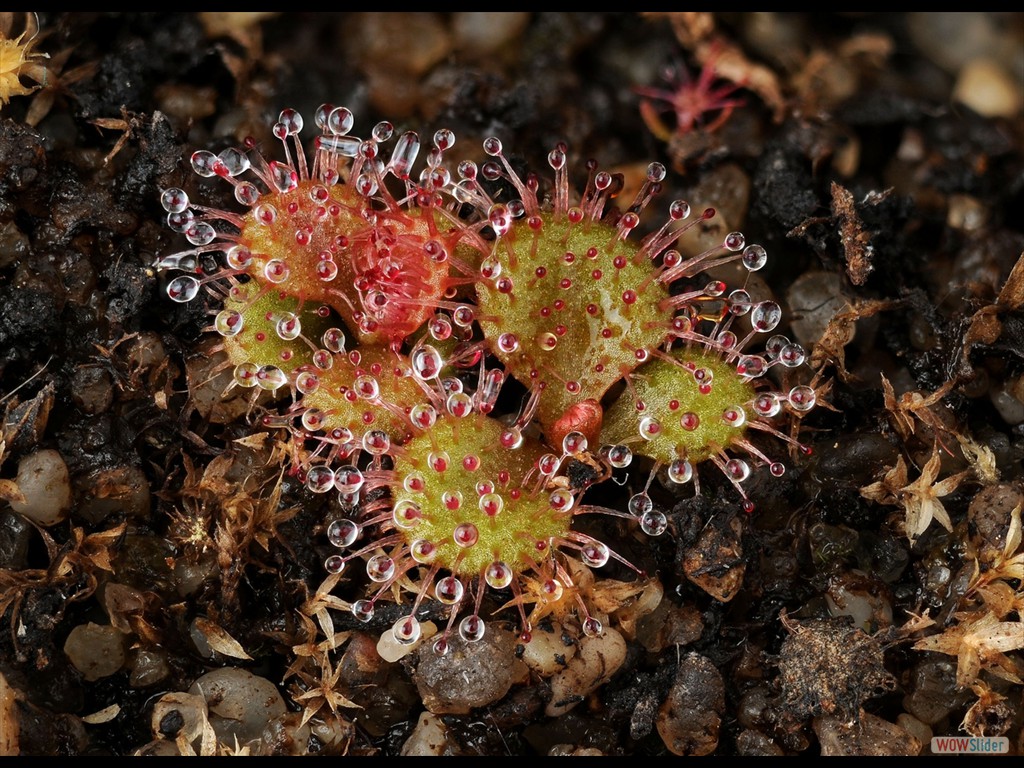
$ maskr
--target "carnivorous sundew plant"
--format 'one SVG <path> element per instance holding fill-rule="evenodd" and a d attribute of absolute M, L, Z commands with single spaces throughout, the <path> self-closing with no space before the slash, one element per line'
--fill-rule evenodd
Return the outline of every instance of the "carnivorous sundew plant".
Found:
<path fill-rule="evenodd" d="M 359 564 L 372 586 L 350 609 L 356 617 L 368 621 L 378 603 L 413 589 L 408 608 L 390 630 L 400 644 L 421 639 L 420 608 L 432 598 L 447 607 L 447 625 L 433 646 L 444 654 L 453 630 L 468 642 L 483 638 L 482 599 L 489 588 L 517 607 L 524 641 L 545 604 L 569 598 L 584 634 L 602 633 L 601 623 L 573 585 L 578 562 L 596 569 L 614 558 L 639 573 L 615 548 L 578 528 L 577 516 L 597 513 L 625 518 L 648 535 L 662 535 L 669 523 L 645 491 L 657 473 L 700 494 L 699 475 L 709 465 L 725 475 L 747 512 L 754 508 L 743 483 L 759 465 L 778 477 L 786 470 L 781 460 L 758 447 L 756 432 L 802 448 L 777 422 L 815 406 L 814 388 L 793 379 L 806 356 L 802 347 L 775 333 L 782 311 L 772 300 L 754 301 L 742 285 L 731 288 L 708 271 L 731 261 L 757 272 L 767 260 L 765 249 L 733 231 L 708 251 L 683 254 L 678 244 L 684 232 L 716 215 L 676 199 L 656 226 L 642 221 L 662 187 L 667 170 L 652 162 L 635 197 L 620 202 L 624 179 L 589 162 L 581 190 L 571 182 L 569 148 L 560 144 L 549 151 L 547 173 L 516 173 L 497 137 L 484 140 L 485 162 L 451 161 L 454 133 L 439 129 L 428 146 L 411 130 L 395 137 L 392 124 L 379 122 L 366 139 L 352 135 L 355 119 L 347 108 L 322 105 L 315 114 L 316 137 L 310 146 L 300 140 L 304 119 L 287 108 L 272 129 L 283 146 L 283 159 L 267 159 L 253 140 L 221 152 L 195 151 L 190 164 L 201 177 L 220 177 L 233 186 L 237 211 L 197 205 L 182 188 L 162 190 L 168 225 L 191 245 L 159 260 L 170 300 L 187 303 L 205 290 L 213 297 L 211 323 L 236 387 L 280 394 L 280 409 L 263 417 L 263 426 L 288 430 L 294 471 L 313 493 L 337 493 L 346 515 L 325 522 L 328 539 L 339 550 L 324 565 L 335 574 Z M 642 456 L 650 479 L 622 511 L 589 503 L 584 492 L 632 462 Z M 524 393 L 518 406 L 499 405 L 499 396 L 513 379 Z M 572 472 L 581 462 L 596 472 Z"/>

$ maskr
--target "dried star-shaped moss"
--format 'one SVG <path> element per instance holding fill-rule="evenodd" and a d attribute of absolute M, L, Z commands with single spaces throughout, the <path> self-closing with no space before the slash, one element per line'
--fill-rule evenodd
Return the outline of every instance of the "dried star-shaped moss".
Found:
<path fill-rule="evenodd" d="M 957 657 L 957 685 L 965 687 L 977 679 L 983 669 L 1014 684 L 1022 685 L 1022 670 L 1020 664 L 1005 653 L 1024 648 L 1024 624 L 1020 621 L 999 621 L 991 611 L 972 614 L 956 614 L 960 621 L 957 625 L 946 629 L 942 633 L 921 639 L 914 646 L 915 650 L 932 651 Z"/>
<path fill-rule="evenodd" d="M 970 472 L 966 470 L 937 482 L 941 461 L 941 456 L 937 444 L 919 476 L 914 482 L 909 482 L 908 467 L 902 456 L 898 457 L 896 465 L 890 469 L 882 479 L 861 488 L 861 496 L 883 504 L 903 506 L 906 512 L 905 529 L 908 539 L 912 542 L 928 528 L 934 518 L 947 530 L 951 531 L 953 527 L 949 515 L 940 499 L 952 493 Z"/>
<path fill-rule="evenodd" d="M 0 106 L 6 105 L 13 96 L 28 95 L 47 82 L 47 69 L 40 60 L 49 58 L 47 53 L 32 51 L 38 36 L 38 22 L 34 14 L 26 14 L 25 29 L 15 38 L 10 37 L 15 15 L 10 12 L 1 12 L 0 17 Z M 25 86 L 21 80 L 23 76 L 35 81 L 40 85 Z"/>

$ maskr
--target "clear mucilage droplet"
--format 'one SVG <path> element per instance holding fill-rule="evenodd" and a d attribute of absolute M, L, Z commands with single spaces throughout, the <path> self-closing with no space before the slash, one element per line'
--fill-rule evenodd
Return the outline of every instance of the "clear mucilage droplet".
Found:
<path fill-rule="evenodd" d="M 413 615 L 403 617 L 396 621 L 392 628 L 393 635 L 400 644 L 407 645 L 413 644 L 419 640 L 422 631 L 420 623 Z"/>

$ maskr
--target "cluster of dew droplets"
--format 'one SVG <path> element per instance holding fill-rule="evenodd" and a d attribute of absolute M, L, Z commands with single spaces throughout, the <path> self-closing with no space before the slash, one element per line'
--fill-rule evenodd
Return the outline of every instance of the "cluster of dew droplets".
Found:
<path fill-rule="evenodd" d="M 668 518 L 661 510 L 657 509 L 645 488 L 631 496 L 627 505 L 628 512 L 637 522 L 644 533 L 651 536 L 659 536 L 667 530 Z M 630 466 L 634 457 L 630 447 L 624 444 L 603 445 L 599 453 L 612 469 L 624 469 Z M 689 481 L 693 474 L 693 469 L 690 463 L 684 460 L 676 460 L 668 466 L 668 475 L 673 482 L 681 484 Z"/>
<path fill-rule="evenodd" d="M 745 380 L 763 379 L 770 369 L 776 366 L 791 369 L 801 366 L 806 361 L 806 352 L 803 347 L 782 334 L 775 334 L 766 341 L 764 355 L 753 355 L 743 352 L 755 335 L 772 333 L 782 320 L 782 310 L 775 301 L 752 303 L 748 293 L 741 289 L 732 291 L 727 302 L 730 319 L 749 314 L 751 330 L 741 339 L 726 326 L 717 331 L 715 341 L 725 360 L 735 364 L 736 373 Z M 778 393 L 769 388 L 759 389 L 749 403 L 737 403 L 723 410 L 721 419 L 734 428 L 746 426 L 768 432 L 807 454 L 809 449 L 771 426 L 767 420 L 777 416 L 785 405 L 798 414 L 807 412 L 814 407 L 816 400 L 814 389 L 807 385 L 796 385 L 787 392 Z M 723 459 L 712 457 L 713 461 L 739 490 L 744 499 L 744 508 L 749 511 L 754 508 L 739 485 L 752 474 L 748 461 L 738 457 Z M 771 460 L 744 438 L 737 444 L 767 467 L 773 476 L 780 477 L 785 473 L 785 464 Z M 748 419 L 747 408 L 753 412 L 754 418 Z M 754 262 L 764 264 L 759 254 Z"/>
<path fill-rule="evenodd" d="M 157 262 L 158 269 L 196 272 L 201 254 L 224 251 L 229 269 L 234 273 L 243 273 L 249 266 L 253 257 L 244 247 L 232 244 L 230 235 L 218 231 L 211 222 L 219 219 L 240 230 L 242 222 L 241 215 L 192 203 L 185 191 L 179 188 L 168 188 L 161 193 L 161 203 L 167 214 L 167 222 L 172 231 L 184 234 L 193 248 L 164 257 Z M 196 150 L 189 159 L 193 171 L 202 178 L 221 177 L 232 184 L 237 202 L 255 210 L 259 221 L 273 222 L 277 211 L 270 205 L 258 207 L 262 194 L 254 182 L 238 178 L 252 169 L 268 189 L 286 193 L 297 186 L 300 174 L 291 168 L 290 161 L 284 164 L 272 161 L 268 164 L 259 155 L 259 162 L 254 166 L 245 152 L 231 146 L 218 154 L 205 150 Z M 283 110 L 274 129 L 275 135 L 281 138 L 289 157 L 287 137 L 292 136 L 297 146 L 302 178 L 307 174 L 305 159 L 297 135 L 302 127 L 302 117 L 293 110 Z M 174 302 L 185 303 L 195 298 L 203 281 L 190 274 L 183 274 L 172 278 L 167 287 L 167 294 Z M 273 282 L 281 282 L 280 275 L 271 273 L 267 277 Z M 287 265 L 282 263 L 281 268 L 287 271 Z"/>
<path fill-rule="evenodd" d="M 186 192 L 179 188 L 172 188 L 164 191 L 161 196 L 161 203 L 167 214 L 167 224 L 173 231 L 184 234 L 194 248 L 166 256 L 159 260 L 157 267 L 162 270 L 180 270 L 184 272 L 171 279 L 166 288 L 167 296 L 177 303 L 186 303 L 192 300 L 199 294 L 200 282 L 192 273 L 198 269 L 200 255 L 207 252 L 219 250 L 219 245 L 210 246 L 217 234 L 212 226 L 205 222 L 197 222 L 195 214 L 190 207 L 190 201 Z"/>

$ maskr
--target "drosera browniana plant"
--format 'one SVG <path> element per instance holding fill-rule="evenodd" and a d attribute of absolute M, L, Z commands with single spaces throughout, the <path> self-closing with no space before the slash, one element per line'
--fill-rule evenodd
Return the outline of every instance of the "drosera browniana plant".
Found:
<path fill-rule="evenodd" d="M 266 160 L 251 139 L 243 149 L 229 148 L 217 154 L 202 149 L 191 154 L 191 166 L 202 177 L 220 177 L 232 183 L 236 200 L 248 209 L 241 213 L 192 204 L 186 191 L 176 188 L 163 191 L 162 200 L 171 228 L 183 233 L 194 248 L 164 257 L 160 266 L 186 270 L 168 285 L 168 295 L 177 302 L 192 300 L 203 282 L 242 275 L 307 302 L 321 303 L 334 308 L 363 342 L 388 344 L 396 349 L 440 307 L 451 285 L 451 258 L 463 232 L 432 212 L 449 177 L 442 164 L 443 154 L 455 140 L 449 131 L 437 131 L 421 185 L 412 185 L 408 175 L 421 147 L 418 135 L 408 131 L 398 138 L 386 164 L 382 159 L 383 145 L 393 137 L 393 125 L 379 122 L 367 140 L 349 136 L 354 117 L 346 108 L 323 104 L 315 116 L 319 131 L 310 161 L 299 138 L 305 122 L 295 110 L 284 110 L 273 130 L 285 149 L 285 161 Z M 201 278 L 193 274 L 203 253 L 224 253 L 224 269 Z M 404 183 L 399 199 L 392 195 L 385 180 L 390 176 Z"/>
<path fill-rule="evenodd" d="M 667 142 L 672 140 L 674 135 L 683 136 L 698 130 L 709 133 L 718 129 L 729 119 L 735 109 L 744 105 L 744 99 L 733 95 L 742 88 L 742 84 L 717 82 L 716 63 L 723 53 L 721 46 L 714 46 L 697 76 L 692 75 L 681 61 L 665 67 L 661 74 L 665 85 L 661 87 L 638 87 L 633 90 L 641 96 L 640 113 L 645 124 L 657 138 Z M 661 119 L 661 114 L 672 114 L 675 125 L 669 126 Z"/>
<path fill-rule="evenodd" d="M 602 433 L 606 454 L 617 466 L 627 466 L 634 450 L 655 460 L 656 466 L 665 466 L 668 480 L 678 485 L 692 483 L 699 495 L 699 476 L 695 466 L 707 461 L 715 465 L 740 493 L 744 510 L 751 513 L 755 507 L 741 484 L 751 475 L 751 464 L 741 455 L 732 455 L 726 450 L 740 451 L 765 466 L 777 477 L 785 473 L 785 463 L 764 454 L 748 437 L 749 429 L 764 431 L 808 454 L 811 450 L 779 431 L 771 422 L 785 407 L 796 413 L 807 413 L 816 403 L 815 389 L 801 383 L 784 392 L 775 390 L 764 374 L 774 364 L 795 367 L 803 363 L 804 351 L 783 336 L 770 338 L 765 356 L 741 354 L 733 348 L 736 342 L 727 331 L 716 334 L 717 344 L 710 343 L 711 337 L 696 336 L 688 347 L 658 357 L 637 371 L 631 397 L 623 396 L 610 408 Z M 635 495 L 630 503 L 638 513 L 657 515 L 646 492 Z M 755 324 L 777 307 L 760 305 L 754 306 Z"/>
<path fill-rule="evenodd" d="M 485 589 L 510 589 L 520 613 L 523 641 L 529 641 L 532 629 L 524 608 L 530 598 L 519 585 L 524 576 L 539 584 L 548 600 L 558 600 L 574 583 L 564 559 L 570 553 L 591 567 L 600 567 L 616 555 L 605 543 L 572 528 L 573 516 L 587 513 L 626 514 L 578 502 L 586 486 L 570 484 L 564 474 L 563 463 L 588 448 L 586 439 L 579 431 L 567 434 L 558 454 L 540 441 L 523 434 L 521 419 L 508 424 L 489 415 L 505 376 L 497 369 L 483 370 L 472 395 L 461 387 L 457 379 L 439 380 L 442 359 L 435 347 L 422 343 L 412 351 L 413 372 L 426 398 L 410 413 L 415 435 L 399 447 L 391 444 L 382 432 L 368 437 L 363 447 L 372 458 L 363 471 L 351 464 L 335 472 L 323 466 L 315 470 L 317 487 L 330 490 L 329 476 L 351 504 L 361 492 L 385 488 L 389 494 L 361 506 L 362 520 L 336 519 L 327 530 L 331 543 L 349 552 L 328 558 L 327 569 L 338 573 L 352 560 L 370 556 L 365 567 L 370 580 L 380 585 L 374 594 L 353 604 L 353 614 L 368 621 L 376 604 L 410 569 L 425 568 L 410 612 L 395 623 L 393 631 L 399 642 L 412 643 L 420 638 L 417 608 L 431 595 L 448 607 L 448 626 L 434 645 L 440 653 L 447 649 L 448 636 L 463 602 L 472 606 L 457 626 L 460 637 L 470 641 L 482 638 L 486 624 L 480 613 Z M 580 600 L 581 629 L 588 635 L 599 634 L 603 626 Z M 378 535 L 358 539 L 368 527 Z M 390 454 L 391 467 L 385 466 L 383 455 Z"/>
<path fill-rule="evenodd" d="M 532 616 L 544 615 L 543 605 L 572 596 L 581 632 L 599 634 L 603 625 L 574 587 L 575 562 L 595 569 L 614 559 L 643 575 L 607 543 L 578 528 L 577 515 L 596 513 L 626 518 L 647 534 L 663 534 L 669 523 L 644 490 L 633 495 L 625 511 L 593 505 L 582 498 L 587 488 L 643 455 L 675 483 L 697 482 L 699 464 L 715 465 L 736 488 L 747 511 L 754 507 L 743 488 L 753 462 L 781 475 L 784 465 L 761 450 L 751 436 L 758 431 L 800 448 L 773 423 L 785 413 L 803 414 L 815 404 L 814 389 L 793 379 L 805 352 L 780 334 L 770 335 L 759 354 L 753 342 L 777 329 L 780 307 L 706 276 L 707 269 L 733 261 L 754 272 L 765 266 L 766 250 L 731 231 L 718 246 L 685 258 L 675 246 L 685 232 L 716 215 L 712 208 L 695 215 L 682 199 L 669 204 L 667 218 L 640 237 L 642 219 L 665 182 L 665 167 L 652 162 L 641 190 L 623 209 L 613 203 L 624 180 L 590 162 L 581 194 L 570 184 L 568 147 L 560 144 L 547 155 L 553 181 L 515 173 L 497 137 L 484 140 L 488 162 L 449 165 L 455 134 L 438 130 L 417 174 L 421 140 L 410 130 L 394 139 L 391 123 L 378 123 L 366 140 L 352 135 L 354 116 L 344 107 L 322 106 L 314 116 L 318 132 L 307 155 L 299 113 L 285 109 L 272 130 L 284 147 L 284 160 L 267 160 L 250 138 L 242 148 L 192 154 L 191 165 L 200 176 L 227 179 L 242 211 L 196 205 L 182 188 L 166 189 L 161 196 L 170 227 L 186 236 L 192 247 L 160 259 L 169 298 L 182 303 L 206 290 L 215 298 L 211 329 L 220 334 L 235 386 L 289 393 L 290 401 L 262 417 L 262 426 L 289 430 L 293 469 L 312 493 L 337 493 L 345 514 L 326 523 L 329 542 L 339 549 L 324 564 L 334 574 L 361 564 L 373 588 L 350 605 L 354 616 L 369 621 L 377 604 L 412 591 L 408 609 L 390 630 L 400 644 L 420 640 L 422 610 L 442 605 L 448 622 L 433 647 L 445 653 L 452 630 L 471 642 L 485 633 L 484 600 L 488 592 L 518 609 L 523 640 L 530 638 Z M 499 411 L 499 394 L 513 378 L 526 390 L 518 409 Z M 582 480 L 569 469 L 582 458 L 601 469 Z"/>
<path fill-rule="evenodd" d="M 212 351 L 224 350 L 226 359 L 223 365 L 232 367 L 234 383 L 239 387 L 273 391 L 296 380 L 300 368 L 306 364 L 311 346 L 309 339 L 321 337 L 332 325 L 330 307 L 304 302 L 297 297 L 271 287 L 262 289 L 256 282 L 241 283 L 230 278 L 226 293 L 208 331 L 214 331 L 223 339 Z"/>
<path fill-rule="evenodd" d="M 483 149 L 496 159 L 479 170 L 471 163 L 461 163 L 456 193 L 485 215 L 495 237 L 480 265 L 477 317 L 488 347 L 512 375 L 528 385 L 537 402 L 538 418 L 549 440 L 555 443 L 570 431 L 580 431 L 595 443 L 600 435 L 606 455 L 614 448 L 618 467 L 627 465 L 630 448 L 669 467 L 669 479 L 681 483 L 696 479 L 691 465 L 710 459 L 738 489 L 748 512 L 754 507 L 740 485 L 751 474 L 747 461 L 726 455 L 726 448 L 739 448 L 780 475 L 785 465 L 767 457 L 745 437 L 748 427 L 783 435 L 768 423 L 785 406 L 801 414 L 815 405 L 813 389 L 802 385 L 787 393 L 772 393 L 765 375 L 776 363 L 792 369 L 804 363 L 805 350 L 780 334 L 772 337 L 765 358 L 746 351 L 754 335 L 772 332 L 781 320 L 781 308 L 772 301 L 754 303 L 742 287 L 729 292 L 721 280 L 698 281 L 703 272 L 736 261 L 750 273 L 762 269 L 768 259 L 765 249 L 736 232 L 727 233 L 721 244 L 685 259 L 673 246 L 689 229 L 716 216 L 712 207 L 692 218 L 690 205 L 681 199 L 670 203 L 668 220 L 642 239 L 631 238 L 645 208 L 659 191 L 667 171 L 659 162 L 648 166 L 646 181 L 624 213 L 608 205 L 623 181 L 589 162 L 586 188 L 578 201 L 570 196 L 565 145 L 551 150 L 547 159 L 555 174 L 551 199 L 541 202 L 535 175 L 523 182 L 505 158 L 500 140 L 488 138 Z M 602 397 L 621 379 L 631 395 L 616 400 L 618 425 L 602 432 Z M 482 189 L 479 178 L 507 180 L 522 197 L 504 204 L 494 202 Z M 669 404 L 663 419 L 677 422 L 666 430 L 649 407 L 663 399 Z M 749 315 L 753 329 L 741 339 L 731 328 L 736 318 Z M 650 387 L 651 379 L 665 364 L 676 371 Z M 674 357 L 668 351 L 679 346 L 701 352 Z M 634 499 L 636 507 L 654 514 L 644 495 Z M 682 395 L 689 406 L 676 415 Z"/>
<path fill-rule="evenodd" d="M 671 295 L 668 285 L 717 265 L 740 259 L 752 270 L 763 266 L 763 247 L 747 244 L 741 232 L 729 233 L 721 245 L 686 260 L 672 246 L 687 230 L 716 215 L 710 207 L 692 218 L 689 204 L 679 199 L 670 204 L 668 220 L 643 240 L 631 235 L 641 223 L 641 214 L 661 188 L 667 170 L 659 162 L 648 166 L 646 181 L 624 213 L 608 205 L 624 184 L 622 178 L 588 163 L 589 177 L 579 200 L 569 188 L 567 147 L 560 145 L 547 155 L 554 177 L 551 199 L 540 199 L 535 175 L 523 181 L 504 157 L 501 141 L 491 137 L 484 142 L 484 151 L 496 158 L 478 170 L 473 163 L 461 163 L 455 192 L 485 217 L 495 237 L 480 266 L 477 284 L 478 318 L 489 349 L 514 376 L 538 392 L 538 418 L 554 441 L 574 428 L 597 439 L 601 414 L 595 406 L 609 389 L 679 335 L 677 314 L 706 296 L 702 289 Z M 521 197 L 503 204 L 490 199 L 477 179 L 505 178 Z"/>

